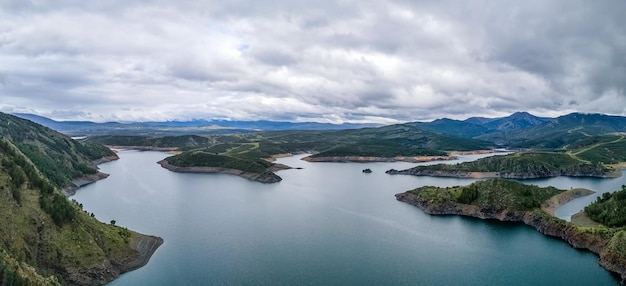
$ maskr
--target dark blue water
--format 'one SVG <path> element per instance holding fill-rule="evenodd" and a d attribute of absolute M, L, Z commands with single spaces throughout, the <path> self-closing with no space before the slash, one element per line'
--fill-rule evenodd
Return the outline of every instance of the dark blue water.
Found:
<path fill-rule="evenodd" d="M 548 238 L 523 225 L 492 222 L 452 216 L 429 216 L 413 206 L 396 201 L 393 194 L 424 185 L 452 186 L 469 184 L 473 180 L 389 175 L 383 173 L 389 168 L 402 169 L 415 165 L 407 163 L 307 163 L 296 157 L 281 159 L 281 163 L 305 169 L 280 171 L 283 182 L 268 185 L 254 182 L 230 175 L 173 173 L 161 168 L 156 162 L 168 154 L 156 152 L 120 151 L 120 160 L 100 165 L 102 171 L 111 174 L 109 178 L 80 189 L 74 198 L 99 219 L 106 222 L 115 219 L 117 224 L 143 233 L 161 236 L 166 240 L 146 267 L 123 275 L 109 285 L 613 285 L 618 283 L 611 274 L 598 266 L 596 255 L 576 250 L 560 240 Z M 582 185 L 589 179 L 577 179 L 566 183 Z M 362 174 L 364 168 L 373 169 L 373 174 Z M 533 183 L 550 183 L 544 180 Z"/>

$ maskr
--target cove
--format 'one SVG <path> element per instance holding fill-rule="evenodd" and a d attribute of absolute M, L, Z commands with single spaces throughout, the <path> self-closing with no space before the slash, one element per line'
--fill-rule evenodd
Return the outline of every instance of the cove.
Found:
<path fill-rule="evenodd" d="M 229 175 L 172 173 L 155 163 L 169 155 L 161 152 L 119 151 L 120 160 L 100 165 L 101 170 L 112 176 L 80 189 L 73 198 L 80 202 L 101 221 L 115 220 L 119 226 L 164 237 L 165 242 L 145 267 L 123 275 L 109 285 L 425 285 L 617 285 L 619 280 L 598 265 L 596 255 L 574 249 L 562 241 L 544 236 L 524 225 L 494 222 L 453 216 L 446 217 L 430 216 L 415 207 L 395 200 L 394 194 L 425 185 L 450 186 L 470 184 L 472 179 L 440 178 L 386 175 L 384 171 L 392 168 L 403 169 L 416 165 L 409 163 L 310 163 L 298 159 L 302 156 L 279 159 L 280 163 L 303 168 L 278 172 L 283 179 L 280 183 L 265 185 Z M 614 191 L 626 181 L 622 178 L 599 181 L 585 178 L 567 180 L 555 187 L 566 188 L 590 185 L 597 191 Z M 557 183 L 563 178 L 556 178 L 529 182 L 540 185 Z M 466 156 L 461 160 L 474 160 L 477 156 Z M 368 167 L 374 172 L 367 174 L 361 172 Z M 616 189 L 605 189 L 614 184 L 618 184 Z"/>

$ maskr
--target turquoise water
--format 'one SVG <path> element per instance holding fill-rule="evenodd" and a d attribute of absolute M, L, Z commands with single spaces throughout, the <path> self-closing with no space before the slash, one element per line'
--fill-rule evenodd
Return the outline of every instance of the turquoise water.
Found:
<path fill-rule="evenodd" d="M 109 285 L 614 285 L 619 283 L 609 272 L 598 266 L 596 255 L 574 249 L 560 240 L 545 237 L 528 226 L 449 216 L 429 216 L 412 206 L 395 200 L 393 194 L 424 185 L 451 186 L 469 184 L 473 180 L 392 175 L 383 174 L 389 168 L 402 169 L 415 165 L 407 163 L 307 163 L 296 157 L 280 159 L 281 163 L 305 169 L 280 171 L 283 182 L 267 185 L 228 175 L 172 173 L 155 164 L 168 154 L 159 152 L 120 151 L 120 160 L 101 165 L 101 170 L 112 175 L 108 178 L 83 188 L 73 197 L 105 223 L 115 218 L 117 224 L 143 233 L 161 236 L 165 241 L 145 267 L 123 275 Z M 604 184 L 625 181 L 621 178 L 613 181 L 576 179 L 566 184 L 589 184 L 598 187 Z M 366 167 L 374 170 L 371 174 L 361 173 Z M 534 184 L 547 184 L 550 180 L 537 180 Z"/>

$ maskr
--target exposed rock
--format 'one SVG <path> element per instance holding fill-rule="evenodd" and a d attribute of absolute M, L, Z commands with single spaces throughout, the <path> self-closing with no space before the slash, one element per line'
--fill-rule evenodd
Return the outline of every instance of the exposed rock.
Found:
<path fill-rule="evenodd" d="M 158 237 L 145 235 L 133 232 L 133 240 L 130 245 L 130 250 L 121 256 L 105 259 L 101 264 L 86 268 L 58 269 L 63 275 L 64 279 L 71 285 L 103 285 L 112 281 L 117 278 L 122 274 L 139 268 L 146 265 L 151 257 L 159 246 L 163 244 L 163 239 Z"/>
<path fill-rule="evenodd" d="M 401 162 L 399 161 L 406 162 L 417 163 L 434 161 L 453 160 L 457 158 L 453 156 L 418 156 L 412 157 L 408 156 L 388 157 L 382 157 L 360 156 L 344 156 L 322 157 L 316 157 L 308 156 L 301 159 L 310 162 Z"/>
<path fill-rule="evenodd" d="M 514 172 L 472 172 L 458 171 L 438 170 L 420 169 L 410 168 L 412 169 L 400 170 L 390 169 L 385 173 L 395 175 L 395 174 L 421 176 L 443 177 L 462 178 L 496 178 L 519 179 L 529 179 L 546 178 L 562 176 L 575 177 L 587 177 L 610 178 L 622 176 L 620 172 L 611 172 L 607 173 L 600 171 L 590 170 L 589 172 L 573 171 L 569 171 L 565 170 L 560 172 L 552 172 L 548 170 L 542 170 L 522 173 Z"/>

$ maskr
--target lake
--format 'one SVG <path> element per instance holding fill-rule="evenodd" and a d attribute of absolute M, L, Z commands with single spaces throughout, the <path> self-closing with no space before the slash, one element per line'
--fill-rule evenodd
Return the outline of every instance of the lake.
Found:
<path fill-rule="evenodd" d="M 162 237 L 165 241 L 145 267 L 125 274 L 109 285 L 618 285 L 618 281 L 612 274 L 600 267 L 594 254 L 574 249 L 563 241 L 543 236 L 530 227 L 519 224 L 495 222 L 454 216 L 430 216 L 415 207 L 395 200 L 394 194 L 425 185 L 450 186 L 470 184 L 472 179 L 436 178 L 384 174 L 389 168 L 404 169 L 416 165 L 411 163 L 310 163 L 300 160 L 301 156 L 279 159 L 280 163 L 303 168 L 277 172 L 284 180 L 275 184 L 263 184 L 228 175 L 174 173 L 160 167 L 156 162 L 166 157 L 166 152 L 119 151 L 120 160 L 100 165 L 101 171 L 112 175 L 108 178 L 82 188 L 72 198 L 80 202 L 101 221 L 116 220 L 118 225 L 143 233 Z M 561 188 L 586 187 L 600 192 L 617 190 L 626 180 L 622 177 L 617 179 L 559 178 L 525 181 L 539 185 L 554 185 Z M 595 196 L 576 200 L 560 209 L 557 214 L 564 217 L 579 210 Z M 481 156 L 465 156 L 460 160 L 473 160 Z M 374 171 L 369 174 L 361 173 L 366 167 Z"/>

